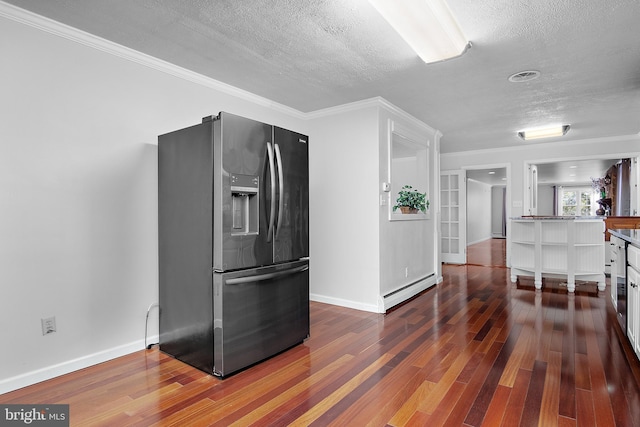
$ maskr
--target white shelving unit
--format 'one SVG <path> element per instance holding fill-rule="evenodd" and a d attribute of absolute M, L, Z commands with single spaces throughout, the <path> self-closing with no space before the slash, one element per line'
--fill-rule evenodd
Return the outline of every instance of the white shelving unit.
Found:
<path fill-rule="evenodd" d="M 599 291 L 605 291 L 605 256 L 604 223 L 602 219 L 563 217 L 524 217 L 512 219 L 512 238 L 511 279 L 514 284 L 519 276 L 533 276 L 536 289 L 542 289 L 542 277 L 566 278 L 568 292 L 575 292 L 575 280 L 597 281 Z"/>

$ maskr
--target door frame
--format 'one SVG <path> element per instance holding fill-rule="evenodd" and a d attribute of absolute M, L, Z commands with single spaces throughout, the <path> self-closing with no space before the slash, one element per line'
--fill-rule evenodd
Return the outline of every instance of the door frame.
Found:
<path fill-rule="evenodd" d="M 537 212 L 537 206 L 532 206 L 534 195 L 531 190 L 532 184 L 532 175 L 529 168 L 540 164 L 598 159 L 631 158 L 631 172 L 637 182 L 640 183 L 640 168 L 638 164 L 640 160 L 640 153 L 618 153 L 614 152 L 606 155 L 601 154 L 584 156 L 567 156 L 524 161 L 524 186 L 523 199 L 524 201 L 523 212 L 530 212 L 529 215 L 535 215 Z M 631 188 L 631 210 L 636 210 L 636 215 L 640 214 L 640 184 L 635 189 Z"/>
<path fill-rule="evenodd" d="M 511 163 L 497 163 L 493 164 L 484 164 L 468 166 L 462 166 L 461 168 L 464 172 L 466 178 L 466 171 L 473 170 L 506 169 L 506 179 L 505 184 L 506 190 L 505 199 L 506 231 L 506 266 L 510 268 L 511 227 L 510 223 L 512 203 L 511 199 L 512 197 L 511 185 L 512 181 L 511 172 Z M 466 211 L 464 225 L 466 234 L 468 212 Z M 465 177 L 464 182 L 465 189 L 464 190 L 466 196 L 467 190 L 467 180 Z M 468 206 L 465 201 L 465 208 L 468 209 Z M 466 247 L 465 249 L 465 264 L 466 262 Z"/>

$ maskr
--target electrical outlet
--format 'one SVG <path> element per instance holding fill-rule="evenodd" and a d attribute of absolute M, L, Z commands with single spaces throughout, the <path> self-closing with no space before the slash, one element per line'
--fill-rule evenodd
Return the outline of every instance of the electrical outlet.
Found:
<path fill-rule="evenodd" d="M 56 323 L 55 316 L 47 318 L 41 318 L 42 334 L 45 335 L 50 334 L 56 332 Z"/>

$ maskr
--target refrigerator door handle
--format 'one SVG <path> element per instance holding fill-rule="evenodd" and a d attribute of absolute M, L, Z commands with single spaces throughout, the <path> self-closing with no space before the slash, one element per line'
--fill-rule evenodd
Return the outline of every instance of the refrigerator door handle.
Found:
<path fill-rule="evenodd" d="M 279 193 L 278 216 L 277 224 L 275 232 L 275 238 L 277 239 L 282 221 L 283 212 L 284 204 L 284 178 L 283 165 L 279 145 L 275 142 L 275 151 L 278 168 Z"/>
<path fill-rule="evenodd" d="M 226 280 L 225 284 L 230 285 L 236 285 L 245 283 L 263 281 L 285 276 L 301 272 L 308 270 L 309 266 L 308 265 L 305 265 L 286 270 L 269 273 L 253 276 L 247 276 L 235 278 L 230 279 Z"/>
<path fill-rule="evenodd" d="M 271 184 L 271 201 L 269 222 L 269 226 L 267 234 L 267 242 L 271 242 L 271 239 L 273 235 L 274 222 L 275 218 L 275 207 L 276 209 L 275 200 L 276 196 L 275 177 L 275 168 L 273 148 L 270 142 L 267 142 L 267 149 L 269 164 Z"/>

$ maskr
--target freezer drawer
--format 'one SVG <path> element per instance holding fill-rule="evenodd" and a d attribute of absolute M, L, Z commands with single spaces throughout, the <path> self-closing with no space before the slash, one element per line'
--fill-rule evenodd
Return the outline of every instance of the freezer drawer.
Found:
<path fill-rule="evenodd" d="M 304 260 L 261 268 L 227 273 L 215 273 L 213 282 L 214 294 L 214 375 L 225 376 L 251 365 L 300 343 L 309 336 L 309 286 L 308 261 Z"/>

